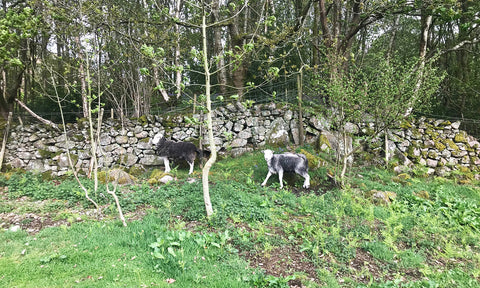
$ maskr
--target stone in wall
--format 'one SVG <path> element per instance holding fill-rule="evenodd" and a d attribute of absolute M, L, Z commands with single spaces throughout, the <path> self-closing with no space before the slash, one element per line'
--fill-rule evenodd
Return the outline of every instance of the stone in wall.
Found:
<path fill-rule="evenodd" d="M 283 118 L 277 118 L 272 122 L 266 135 L 267 139 L 267 144 L 277 147 L 283 147 L 287 146 L 290 141 L 289 135 L 288 130 L 289 132 L 289 128 L 287 124 Z"/>

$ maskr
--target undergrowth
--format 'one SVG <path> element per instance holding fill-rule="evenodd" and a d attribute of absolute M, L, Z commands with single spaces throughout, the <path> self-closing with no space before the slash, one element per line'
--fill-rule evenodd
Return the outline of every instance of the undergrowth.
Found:
<path fill-rule="evenodd" d="M 47 228 L 32 236 L 22 231 L 0 233 L 0 285 L 7 287 L 119 287 L 288 287 L 293 285 L 310 287 L 478 287 L 480 274 L 480 208 L 480 189 L 475 185 L 458 185 L 455 181 L 441 178 L 417 178 L 413 175 L 400 179 L 384 169 L 358 169 L 341 190 L 331 185 L 325 175 L 326 167 L 309 171 L 316 185 L 309 189 L 301 189 L 301 178 L 290 177 L 284 190 L 273 180 L 268 188 L 259 186 L 268 171 L 260 152 L 237 158 L 226 158 L 213 165 L 210 192 L 215 215 L 206 219 L 199 171 L 192 176 L 198 180 L 192 183 L 181 180 L 164 185 L 147 185 L 147 181 L 120 188 L 121 204 L 129 218 L 142 210 L 147 216 L 131 222 L 124 229 L 118 221 L 99 221 L 87 217 L 56 228 Z M 0 213 L 36 213 L 68 218 L 74 214 L 68 209 L 91 208 L 74 180 L 48 181 L 35 174 L 0 175 L 0 185 L 7 200 L 0 207 Z M 112 202 L 103 186 L 94 194 L 92 180 L 81 179 L 94 198 L 115 216 Z M 388 192 L 392 196 L 388 203 L 374 202 L 371 191 Z M 187 179 L 186 172 L 173 170 L 177 179 Z M 252 264 L 275 262 L 271 267 Z M 296 270 L 291 267 L 304 267 L 310 269 Z M 287 250 L 295 253 L 283 255 Z"/>

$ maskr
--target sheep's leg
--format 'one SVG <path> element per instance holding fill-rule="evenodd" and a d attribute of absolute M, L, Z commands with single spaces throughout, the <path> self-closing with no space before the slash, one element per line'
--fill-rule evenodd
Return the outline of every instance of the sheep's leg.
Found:
<path fill-rule="evenodd" d="M 302 175 L 305 179 L 303 186 L 303 188 L 309 188 L 310 186 L 310 177 L 308 173 L 306 172 L 305 171 Z"/>
<path fill-rule="evenodd" d="M 281 171 L 278 171 L 279 180 L 280 184 L 280 188 L 283 189 L 283 170 L 279 170 Z"/>
<path fill-rule="evenodd" d="M 193 173 L 194 166 L 194 162 L 192 161 L 193 162 L 188 162 L 188 163 L 190 166 L 189 175 Z"/>
<path fill-rule="evenodd" d="M 165 171 L 165 173 L 169 173 L 171 169 L 170 168 L 169 161 L 167 157 L 162 158 L 164 159 Z"/>
<path fill-rule="evenodd" d="M 268 173 L 265 179 L 261 185 L 261 186 L 265 186 L 268 180 L 272 174 L 269 170 Z"/>

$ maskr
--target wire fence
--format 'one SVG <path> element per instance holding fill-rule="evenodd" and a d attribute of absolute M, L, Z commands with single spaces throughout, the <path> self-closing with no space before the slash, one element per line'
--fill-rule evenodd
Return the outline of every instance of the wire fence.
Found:
<path fill-rule="evenodd" d="M 242 99 L 244 101 L 250 101 L 255 104 L 276 103 L 287 103 L 295 105 L 298 103 L 298 92 L 296 79 L 290 79 L 290 80 L 270 85 L 250 89 L 245 92 Z M 185 95 L 183 100 L 173 104 L 159 103 L 155 105 L 151 105 L 150 112 L 151 115 L 181 114 L 189 114 L 193 112 L 193 97 L 190 95 Z M 430 118 L 448 120 L 452 122 L 457 121 L 461 122 L 460 129 L 465 131 L 470 135 L 480 140 L 480 119 L 473 119 L 431 114 L 417 115 Z M 314 90 L 307 86 L 303 86 L 302 100 L 307 106 L 311 103 L 318 105 L 325 105 L 325 100 L 320 92 Z M 55 123 L 61 123 L 61 116 L 60 111 L 50 110 L 48 111 L 34 111 L 40 116 Z M 229 102 L 235 100 L 229 95 L 220 97 L 218 94 L 212 94 L 212 108 L 224 106 Z M 38 121 L 28 113 L 21 109 L 14 112 L 15 121 L 28 123 Z M 84 117 L 80 111 L 69 111 L 62 114 L 67 123 L 74 122 L 78 119 Z M 127 118 L 135 115 L 133 107 L 128 107 L 124 112 Z M 108 109 L 103 117 L 107 118 L 112 116 L 118 118 L 120 117 Z"/>

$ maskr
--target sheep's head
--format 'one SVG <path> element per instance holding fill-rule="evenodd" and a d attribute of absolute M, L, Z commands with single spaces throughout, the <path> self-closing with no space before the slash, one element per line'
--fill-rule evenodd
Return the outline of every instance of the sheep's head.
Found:
<path fill-rule="evenodd" d="M 265 149 L 267 150 L 263 150 L 265 160 L 268 161 L 271 159 L 272 159 L 274 152 L 271 150 L 269 149 Z"/>
<path fill-rule="evenodd" d="M 159 133 L 155 135 L 153 139 L 154 140 L 149 141 L 152 143 L 150 144 L 157 145 L 159 143 L 160 139 L 164 138 L 162 137 L 164 136 L 160 133 Z"/>

